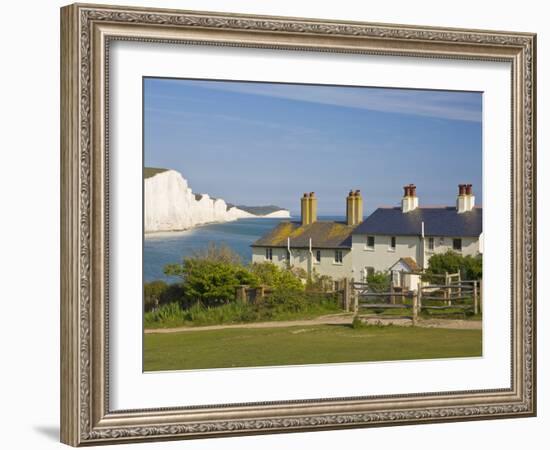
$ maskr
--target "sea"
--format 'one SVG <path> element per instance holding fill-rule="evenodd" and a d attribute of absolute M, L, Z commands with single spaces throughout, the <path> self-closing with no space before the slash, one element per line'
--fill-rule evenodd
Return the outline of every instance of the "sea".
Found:
<path fill-rule="evenodd" d="M 202 225 L 186 231 L 155 233 L 145 235 L 143 247 L 143 277 L 145 283 L 156 280 L 163 280 L 169 282 L 175 282 L 178 278 L 166 276 L 163 272 L 165 264 L 180 263 L 185 259 L 208 247 L 211 243 L 228 246 L 237 253 L 245 264 L 251 262 L 252 252 L 250 245 L 256 240 L 265 234 L 282 221 L 299 220 L 299 218 L 284 219 L 248 218 L 230 222 Z M 330 216 L 319 217 L 319 220 L 344 220 L 344 217 Z"/>

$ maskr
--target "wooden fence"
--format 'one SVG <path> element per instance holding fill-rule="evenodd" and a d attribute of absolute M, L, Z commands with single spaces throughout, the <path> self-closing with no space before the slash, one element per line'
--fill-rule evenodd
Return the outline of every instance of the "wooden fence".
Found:
<path fill-rule="evenodd" d="M 251 287 L 247 285 L 241 285 L 236 288 L 235 296 L 237 301 L 250 304 L 259 304 L 273 292 L 273 288 L 269 286 L 263 285 L 256 287 Z M 346 296 L 344 290 L 345 290 L 347 285 L 348 292 L 347 296 L 350 297 L 349 283 L 346 283 L 342 280 L 339 282 L 335 283 L 333 290 L 317 291 L 308 290 L 307 293 L 321 295 L 331 296 L 337 293 L 339 303 L 342 308 L 346 309 L 346 305 L 345 300 Z"/>
<path fill-rule="evenodd" d="M 349 302 L 352 306 L 351 310 L 357 314 L 363 309 L 387 310 L 394 309 L 406 309 L 411 311 L 411 318 L 414 324 L 418 319 L 419 313 L 423 310 L 447 310 L 451 308 L 464 311 L 471 310 L 477 315 L 482 310 L 481 282 L 477 280 L 453 281 L 444 284 L 435 284 L 419 285 L 417 290 L 405 290 L 398 292 L 393 289 L 383 292 L 377 292 L 370 289 L 367 282 L 351 282 L 352 292 Z M 453 280 L 446 275 L 445 281 Z"/>

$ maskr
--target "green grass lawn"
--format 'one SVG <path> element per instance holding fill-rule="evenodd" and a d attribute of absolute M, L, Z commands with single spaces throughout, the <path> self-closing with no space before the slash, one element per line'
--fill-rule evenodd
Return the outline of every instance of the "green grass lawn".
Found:
<path fill-rule="evenodd" d="M 465 330 L 388 326 L 370 326 L 354 329 L 345 325 L 324 325 L 280 328 L 205 330 L 163 334 L 144 334 L 144 371 L 242 367 L 351 362 L 358 362 L 482 356 L 482 330 Z"/>

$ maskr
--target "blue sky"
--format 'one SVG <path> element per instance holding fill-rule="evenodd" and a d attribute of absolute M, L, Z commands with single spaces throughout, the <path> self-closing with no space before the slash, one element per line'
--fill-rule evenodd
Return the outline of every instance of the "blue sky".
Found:
<path fill-rule="evenodd" d="M 145 78 L 144 83 L 144 160 L 146 166 L 170 168 L 180 171 L 195 192 L 222 198 L 231 203 L 250 205 L 276 204 L 297 213 L 302 192 L 316 191 L 320 215 L 345 215 L 345 196 L 350 189 L 361 189 L 367 213 L 379 206 L 398 205 L 401 198 L 403 184 L 415 183 L 420 205 L 454 205 L 458 183 L 473 183 L 477 205 L 482 203 L 482 93 L 377 88 Z"/>

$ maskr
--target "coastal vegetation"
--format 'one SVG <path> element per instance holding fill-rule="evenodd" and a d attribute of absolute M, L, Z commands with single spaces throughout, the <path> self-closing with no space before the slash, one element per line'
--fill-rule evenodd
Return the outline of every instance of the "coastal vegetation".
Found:
<path fill-rule="evenodd" d="M 243 323 L 261 321 L 300 319 L 316 317 L 320 315 L 341 312 L 336 293 L 330 291 L 331 284 L 326 278 L 315 276 L 306 283 L 303 272 L 282 269 L 269 262 L 244 265 L 237 254 L 225 246 L 210 245 L 208 248 L 186 259 L 181 263 L 165 265 L 164 272 L 168 275 L 180 278 L 179 283 L 169 284 L 162 281 L 155 281 L 144 284 L 144 302 L 145 312 L 144 323 L 146 328 Z M 269 292 L 260 298 L 251 300 L 236 297 L 239 286 L 245 286 L 250 290 L 267 287 Z"/>

